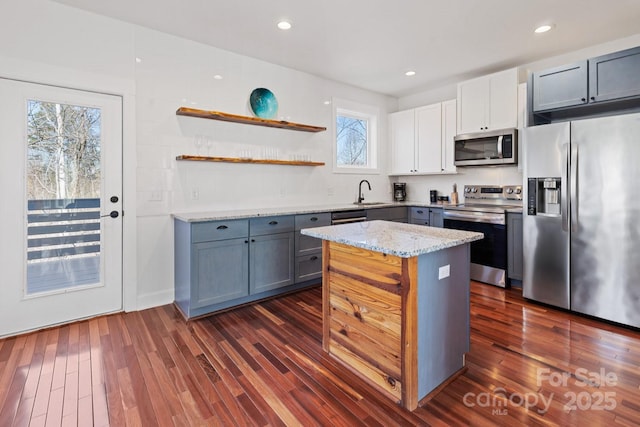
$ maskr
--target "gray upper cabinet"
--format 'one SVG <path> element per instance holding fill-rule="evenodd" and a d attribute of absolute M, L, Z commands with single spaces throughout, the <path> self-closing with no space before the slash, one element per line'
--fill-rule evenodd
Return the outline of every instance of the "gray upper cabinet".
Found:
<path fill-rule="evenodd" d="M 599 102 L 638 96 L 640 96 L 640 47 L 639 47 L 589 59 L 589 98 L 590 102 Z"/>
<path fill-rule="evenodd" d="M 588 99 L 588 89 L 587 80 L 588 70 L 587 61 L 581 61 L 576 63 L 538 72 L 533 74 L 533 111 L 544 111 L 558 108 L 569 107 L 586 104 Z"/>
<path fill-rule="evenodd" d="M 640 111 L 640 47 L 629 49 L 530 74 L 528 94 L 530 110 L 529 123 L 535 125 L 586 117 L 619 114 L 623 112 Z"/>

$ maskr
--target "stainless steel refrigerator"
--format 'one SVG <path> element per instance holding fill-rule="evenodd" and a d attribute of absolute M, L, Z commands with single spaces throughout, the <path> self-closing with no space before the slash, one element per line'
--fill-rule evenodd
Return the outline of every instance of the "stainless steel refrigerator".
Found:
<path fill-rule="evenodd" d="M 589 119 L 530 127 L 524 132 L 525 160 L 524 172 L 525 178 L 524 192 L 525 208 L 523 219 L 524 266 L 523 293 L 526 298 L 635 327 L 640 327 L 640 198 L 632 190 L 640 185 L 640 113 Z"/>

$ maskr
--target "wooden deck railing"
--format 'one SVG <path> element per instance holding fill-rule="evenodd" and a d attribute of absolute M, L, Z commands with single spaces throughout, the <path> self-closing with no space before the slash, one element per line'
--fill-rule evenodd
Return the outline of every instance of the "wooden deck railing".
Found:
<path fill-rule="evenodd" d="M 28 261 L 56 258 L 68 258 L 88 254 L 100 252 L 100 199 L 68 199 L 28 200 Z"/>

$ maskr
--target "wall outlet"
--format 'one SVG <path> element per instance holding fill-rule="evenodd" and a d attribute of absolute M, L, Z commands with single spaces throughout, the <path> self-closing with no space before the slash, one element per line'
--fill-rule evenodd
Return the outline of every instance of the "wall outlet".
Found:
<path fill-rule="evenodd" d="M 152 191 L 150 194 L 148 201 L 162 201 L 162 191 Z"/>
<path fill-rule="evenodd" d="M 450 276 L 450 266 L 449 264 L 444 266 L 439 267 L 438 276 L 438 280 L 441 280 Z"/>
<path fill-rule="evenodd" d="M 330 196 L 334 196 L 335 192 L 335 191 L 334 187 L 328 187 L 327 191 L 327 195 Z"/>
<path fill-rule="evenodd" d="M 191 200 L 198 200 L 199 198 L 199 189 L 197 188 L 193 188 L 191 191 Z"/>

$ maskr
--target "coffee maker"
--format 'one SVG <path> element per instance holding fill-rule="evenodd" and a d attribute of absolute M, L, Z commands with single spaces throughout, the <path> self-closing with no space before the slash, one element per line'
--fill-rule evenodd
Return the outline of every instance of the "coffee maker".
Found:
<path fill-rule="evenodd" d="M 394 200 L 397 201 L 404 201 L 406 197 L 406 183 L 393 183 L 393 188 Z"/>

